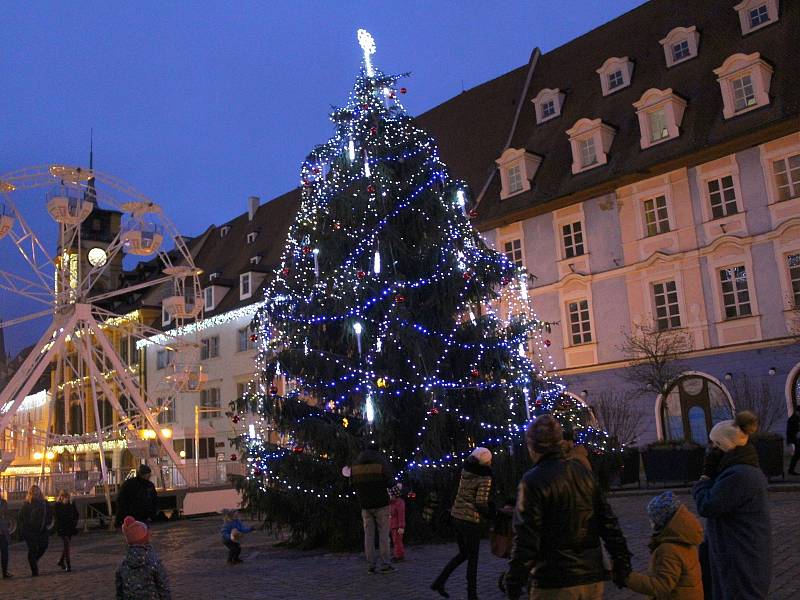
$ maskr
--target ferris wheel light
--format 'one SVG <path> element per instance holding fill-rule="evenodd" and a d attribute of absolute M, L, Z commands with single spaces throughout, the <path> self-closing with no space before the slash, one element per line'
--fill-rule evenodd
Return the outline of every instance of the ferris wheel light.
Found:
<path fill-rule="evenodd" d="M 168 428 L 162 428 L 161 430 L 161 434 L 165 439 L 169 439 L 172 438 L 173 433 L 172 429 Z"/>
<path fill-rule="evenodd" d="M 53 460 L 55 457 L 55 453 L 52 451 L 47 451 L 45 455 L 46 459 L 49 460 Z"/>

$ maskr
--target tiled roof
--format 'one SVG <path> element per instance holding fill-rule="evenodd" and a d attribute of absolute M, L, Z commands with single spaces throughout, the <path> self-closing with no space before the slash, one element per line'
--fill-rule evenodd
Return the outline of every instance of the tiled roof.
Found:
<path fill-rule="evenodd" d="M 800 101 L 798 35 L 800 28 L 800 3 L 783 0 L 779 22 L 742 37 L 735 0 L 705 0 L 696 3 L 679 0 L 653 0 L 540 57 L 536 64 L 510 145 L 544 157 L 531 190 L 501 201 L 499 177 L 495 174 L 478 207 L 477 228 L 485 230 L 543 210 L 543 205 L 559 199 L 545 210 L 609 191 L 616 187 L 682 166 L 700 163 L 799 129 Z M 511 125 L 508 107 L 524 90 L 525 66 L 442 104 L 419 118 L 420 124 L 438 138 L 443 158 L 454 176 L 468 180 L 477 195 L 502 150 Z M 771 104 L 726 121 L 722 113 L 722 96 L 714 72 L 731 54 L 759 52 L 774 68 L 770 92 Z M 640 149 L 640 132 L 634 104 L 649 88 L 671 89 L 688 102 L 679 137 L 645 150 Z M 599 119 L 617 129 L 607 164 L 573 176 L 571 171 L 572 155 L 566 132 L 581 118 Z M 660 41 L 674 28 L 696 26 L 700 36 L 698 56 L 668 69 Z M 631 86 L 603 98 L 597 70 L 608 57 L 628 57 L 635 63 Z M 532 100 L 542 88 L 558 88 L 566 94 L 561 116 L 537 126 Z"/>

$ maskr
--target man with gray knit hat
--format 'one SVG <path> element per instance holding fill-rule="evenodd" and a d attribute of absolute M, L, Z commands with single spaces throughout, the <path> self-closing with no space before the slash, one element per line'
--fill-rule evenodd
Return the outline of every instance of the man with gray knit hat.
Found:
<path fill-rule="evenodd" d="M 519 487 L 513 523 L 514 537 L 509 570 L 504 580 L 507 596 L 511 600 L 518 600 L 526 583 L 530 579 L 530 600 L 557 600 L 562 599 L 601 600 L 603 596 L 603 581 L 609 578 L 603 564 L 602 541 L 614 561 L 614 580 L 621 586 L 631 571 L 629 551 L 615 515 L 589 470 L 578 461 L 567 459 L 563 453 L 563 434 L 560 424 L 550 415 L 542 415 L 530 424 L 526 432 L 526 442 L 535 466 L 524 475 Z"/>

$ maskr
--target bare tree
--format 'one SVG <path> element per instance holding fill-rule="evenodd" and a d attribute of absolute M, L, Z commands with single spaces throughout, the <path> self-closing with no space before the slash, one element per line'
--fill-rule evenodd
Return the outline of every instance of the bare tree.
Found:
<path fill-rule="evenodd" d="M 642 325 L 635 325 L 631 333 L 623 332 L 624 340 L 620 348 L 630 362 L 629 366 L 624 370 L 622 375 L 639 393 L 648 394 L 655 392 L 665 394 L 670 383 L 683 371 L 683 367 L 677 362 L 688 354 L 693 348 L 692 339 L 687 331 L 680 329 L 659 329 Z"/>
<path fill-rule="evenodd" d="M 626 445 L 634 444 L 643 432 L 644 415 L 637 403 L 634 393 L 622 393 L 606 390 L 593 395 L 592 402 L 592 408 L 599 425 L 603 429 L 611 436 L 616 438 L 621 444 Z"/>
<path fill-rule="evenodd" d="M 779 394 L 764 380 L 757 381 L 745 375 L 736 378 L 729 385 L 732 397 L 737 410 L 748 410 L 755 414 L 759 422 L 759 432 L 770 432 L 777 425 L 786 419 L 786 406 L 783 394 Z"/>

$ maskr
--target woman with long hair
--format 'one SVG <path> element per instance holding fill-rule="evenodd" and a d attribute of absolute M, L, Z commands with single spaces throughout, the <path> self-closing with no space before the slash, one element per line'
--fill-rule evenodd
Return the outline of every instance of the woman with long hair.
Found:
<path fill-rule="evenodd" d="M 69 492 L 63 488 L 59 493 L 54 509 L 56 534 L 62 539 L 62 554 L 58 564 L 65 572 L 71 572 L 70 545 L 71 537 L 77 533 L 77 524 L 79 519 L 79 515 L 74 503 L 71 501 Z"/>
<path fill-rule="evenodd" d="M 32 576 L 39 576 L 38 562 L 45 552 L 48 545 L 48 530 L 52 520 L 52 509 L 46 500 L 39 486 L 33 484 L 28 491 L 27 495 L 19 514 L 19 520 L 20 532 L 28 548 L 28 559 L 31 570 Z"/>

